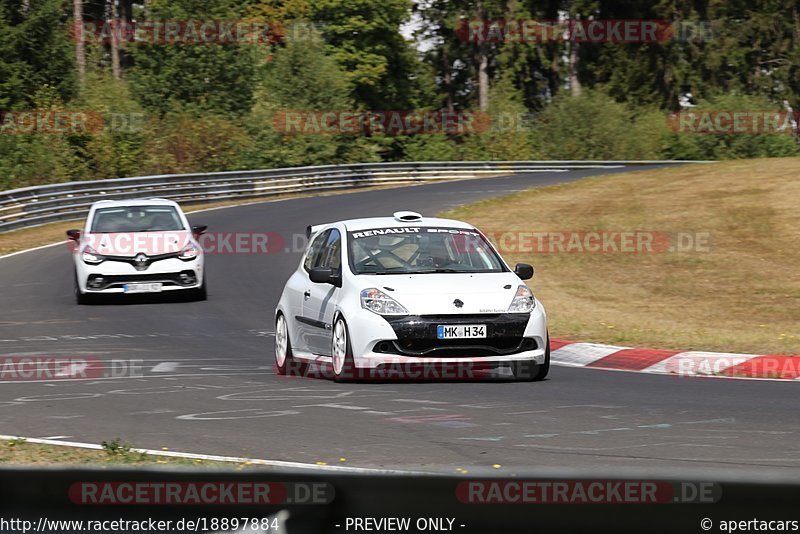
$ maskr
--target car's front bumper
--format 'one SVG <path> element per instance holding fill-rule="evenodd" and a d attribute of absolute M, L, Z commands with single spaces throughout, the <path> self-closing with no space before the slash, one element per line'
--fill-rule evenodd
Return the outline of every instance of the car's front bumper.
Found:
<path fill-rule="evenodd" d="M 135 283 L 162 283 L 161 291 L 169 291 L 195 289 L 202 286 L 204 277 L 204 266 L 202 257 L 189 261 L 184 261 L 177 258 L 171 258 L 153 262 L 147 269 L 139 270 L 129 263 L 114 261 L 106 261 L 97 265 L 89 265 L 79 259 L 75 261 L 77 279 L 81 292 L 103 294 L 124 293 L 124 285 Z"/>
<path fill-rule="evenodd" d="M 542 365 L 545 361 L 547 338 L 546 315 L 540 305 L 529 314 L 495 314 L 383 317 L 363 309 L 348 321 L 355 366 L 359 368 L 375 368 L 396 365 L 433 365 L 437 364 L 473 366 L 477 367 L 506 365 L 518 362 L 534 362 Z M 487 339 L 450 340 L 437 340 L 436 327 L 442 324 L 485 324 L 487 328 Z"/>

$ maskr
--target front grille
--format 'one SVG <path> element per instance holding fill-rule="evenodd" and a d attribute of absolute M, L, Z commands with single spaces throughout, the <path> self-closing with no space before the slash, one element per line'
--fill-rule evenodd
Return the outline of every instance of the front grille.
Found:
<path fill-rule="evenodd" d="M 195 285 L 197 282 L 197 274 L 192 270 L 187 270 L 177 273 L 147 274 L 123 275 L 102 275 L 94 274 L 89 276 L 86 287 L 90 290 L 102 290 L 117 287 L 121 287 L 125 284 L 132 283 L 154 283 L 159 282 L 169 286 L 179 286 L 183 287 Z"/>
<path fill-rule="evenodd" d="M 106 261 L 112 261 L 130 264 L 138 271 L 142 271 L 146 270 L 154 263 L 167 259 L 180 257 L 181 253 L 180 251 L 176 252 L 166 253 L 149 256 L 145 254 L 138 254 L 132 257 L 108 255 L 102 257 Z"/>
<path fill-rule="evenodd" d="M 385 317 L 394 330 L 397 340 L 377 343 L 376 351 L 415 356 L 450 357 L 487 356 L 511 354 L 525 350 L 535 350 L 537 346 L 535 340 L 522 338 L 529 318 L 529 314 L 472 314 L 470 315 L 433 315 L 390 317 Z M 485 324 L 487 328 L 487 338 L 448 339 L 442 340 L 437 338 L 437 326 L 446 325 L 471 324 Z"/>

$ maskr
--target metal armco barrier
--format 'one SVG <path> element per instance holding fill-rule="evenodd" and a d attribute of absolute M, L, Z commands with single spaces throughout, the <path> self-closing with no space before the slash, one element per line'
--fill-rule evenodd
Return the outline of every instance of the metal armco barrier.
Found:
<path fill-rule="evenodd" d="M 495 161 L 489 162 L 456 161 L 452 162 L 407 162 L 350 164 L 207 173 L 163 175 L 62 183 L 22 188 L 0 192 L 0 232 L 46 224 L 52 222 L 83 218 L 93 202 L 106 199 L 113 200 L 139 198 L 164 198 L 187 204 L 264 198 L 276 195 L 306 192 L 316 192 L 383 185 L 395 185 L 429 181 L 460 179 L 528 172 L 554 172 L 590 168 L 614 168 L 637 165 L 643 166 L 682 163 L 711 163 L 703 161 Z"/>

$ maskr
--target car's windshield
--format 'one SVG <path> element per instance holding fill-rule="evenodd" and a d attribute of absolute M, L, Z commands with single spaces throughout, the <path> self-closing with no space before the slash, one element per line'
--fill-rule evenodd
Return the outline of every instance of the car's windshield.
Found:
<path fill-rule="evenodd" d="M 506 270 L 499 258 L 481 234 L 473 230 L 455 228 L 433 227 L 408 227 L 404 228 L 378 228 L 348 232 L 348 251 L 353 272 L 360 274 L 484 273 L 499 272 Z"/>
<path fill-rule="evenodd" d="M 90 232 L 97 233 L 142 232 L 169 231 L 176 231 L 185 230 L 184 225 L 176 209 L 171 206 L 125 206 L 96 209 L 91 225 Z"/>

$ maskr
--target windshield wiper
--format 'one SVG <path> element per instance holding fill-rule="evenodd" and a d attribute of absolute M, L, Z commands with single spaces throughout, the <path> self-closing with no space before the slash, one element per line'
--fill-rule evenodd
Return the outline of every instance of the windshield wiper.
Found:
<path fill-rule="evenodd" d="M 409 271 L 408 274 L 427 274 L 448 273 L 468 273 L 472 271 L 461 270 L 450 268 L 436 268 L 434 269 L 429 269 L 413 271 Z"/>
<path fill-rule="evenodd" d="M 436 269 L 415 270 L 409 271 L 365 271 L 359 272 L 359 274 L 378 275 L 405 275 L 426 274 L 449 273 L 459 273 L 466 274 L 474 271 L 461 270 L 450 268 L 438 268 Z"/>

